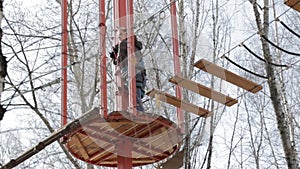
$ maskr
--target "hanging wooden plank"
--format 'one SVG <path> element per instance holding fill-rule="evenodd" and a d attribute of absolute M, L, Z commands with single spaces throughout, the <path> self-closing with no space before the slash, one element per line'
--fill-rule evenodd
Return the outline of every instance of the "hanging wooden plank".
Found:
<path fill-rule="evenodd" d="M 300 0 L 285 0 L 285 2 L 284 3 L 290 7 L 298 11 L 299 13 L 300 11 Z"/>
<path fill-rule="evenodd" d="M 190 80 L 186 78 L 179 76 L 175 76 L 168 80 L 172 83 L 175 84 L 192 91 L 206 97 L 216 101 L 223 104 L 227 106 L 231 106 L 239 102 L 235 99 L 225 95 L 212 89 L 198 83 Z"/>
<path fill-rule="evenodd" d="M 255 93 L 261 90 L 262 88 L 262 86 L 258 84 L 244 78 L 240 76 L 217 65 L 204 59 L 202 59 L 200 60 L 194 64 L 194 66 L 215 76 L 216 76 L 237 86 L 249 91 L 253 93 Z"/>
<path fill-rule="evenodd" d="M 160 100 L 161 101 L 168 103 L 174 106 L 182 109 L 189 112 L 193 113 L 202 117 L 209 117 L 213 113 L 203 108 L 199 107 L 184 100 L 181 100 L 174 96 L 160 91 L 156 89 L 152 89 L 151 91 L 147 92 L 147 95 L 151 97 L 154 97 Z"/>

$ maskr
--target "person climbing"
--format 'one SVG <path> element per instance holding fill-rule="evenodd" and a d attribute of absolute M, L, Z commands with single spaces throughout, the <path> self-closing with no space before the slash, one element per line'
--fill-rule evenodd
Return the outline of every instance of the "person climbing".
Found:
<path fill-rule="evenodd" d="M 146 71 L 141 51 L 143 47 L 142 43 L 138 40 L 136 36 L 134 34 L 135 54 L 135 59 L 133 60 L 136 60 L 135 65 L 135 70 L 136 76 L 135 74 L 136 82 L 136 109 L 139 111 L 144 112 L 144 107 L 142 102 L 142 98 L 143 98 L 145 93 L 146 79 Z M 119 37 L 120 43 L 114 46 L 112 50 L 112 52 L 110 52 L 110 56 L 113 60 L 113 64 L 116 65 L 120 66 L 121 70 L 121 74 L 122 78 L 125 82 L 125 88 L 128 88 L 128 54 L 127 45 L 131 45 L 127 43 L 127 32 L 125 28 L 121 28 L 119 31 Z"/>

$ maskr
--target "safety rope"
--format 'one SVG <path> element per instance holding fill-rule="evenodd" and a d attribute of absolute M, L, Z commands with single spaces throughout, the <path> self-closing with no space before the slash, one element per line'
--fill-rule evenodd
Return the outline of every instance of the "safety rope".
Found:
<path fill-rule="evenodd" d="M 280 21 L 278 17 L 277 22 L 278 20 L 281 24 L 282 25 L 293 34 L 299 38 L 300 38 L 300 35 L 294 31 L 283 22 L 281 20 Z"/>
<path fill-rule="evenodd" d="M 270 64 L 274 66 L 281 67 L 289 67 L 287 65 L 283 65 L 270 62 L 267 62 L 266 60 L 259 56 L 248 48 L 246 45 L 242 44 L 243 47 L 254 56 L 258 59 L 264 62 L 265 63 Z"/>
<path fill-rule="evenodd" d="M 247 69 L 236 63 L 224 55 L 222 57 L 224 58 L 234 65 L 243 70 L 249 73 L 259 77 L 262 78 L 267 79 L 268 77 L 258 74 Z"/>
<path fill-rule="evenodd" d="M 261 35 L 262 38 L 264 39 L 273 46 L 278 49 L 286 53 L 297 56 L 300 56 L 300 53 L 296 53 L 288 51 L 278 46 L 268 39 L 265 35 Z"/>

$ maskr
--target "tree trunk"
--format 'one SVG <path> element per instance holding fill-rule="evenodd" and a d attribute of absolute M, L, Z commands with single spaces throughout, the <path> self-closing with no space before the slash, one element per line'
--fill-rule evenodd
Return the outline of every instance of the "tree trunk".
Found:
<path fill-rule="evenodd" d="M 4 80 L 7 74 L 7 63 L 6 58 L 7 57 L 3 56 L 1 43 L 2 41 L 2 36 L 3 32 L 2 29 L 1 24 L 3 17 L 3 0 L 1 0 L 0 3 L 0 101 L 1 99 L 1 95 L 4 89 Z M 2 106 L 4 105 L 0 105 L 0 122 L 3 118 L 4 114 L 6 111 L 6 109 Z"/>
<path fill-rule="evenodd" d="M 269 76 L 268 84 L 271 96 L 271 98 L 276 117 L 278 130 L 279 130 L 287 164 L 289 169 L 299 169 L 299 165 L 297 153 L 295 146 L 291 141 L 291 137 L 290 128 L 288 124 L 288 119 L 283 106 L 285 104 L 281 98 L 282 93 L 280 89 L 275 69 L 271 64 L 267 64 L 273 62 L 268 42 L 262 38 L 261 40 L 264 58 L 268 61 L 267 62 L 265 67 L 268 78 Z M 255 15 L 257 27 L 261 35 L 268 37 L 269 29 L 269 0 L 264 0 L 263 17 L 263 22 L 261 21 L 258 9 L 257 10 L 256 0 L 251 1 L 252 2 L 253 8 Z"/>

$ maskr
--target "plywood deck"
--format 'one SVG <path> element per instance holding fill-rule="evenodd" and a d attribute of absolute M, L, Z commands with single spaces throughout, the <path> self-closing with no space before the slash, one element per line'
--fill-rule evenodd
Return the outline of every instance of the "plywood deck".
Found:
<path fill-rule="evenodd" d="M 215 76 L 216 76 L 237 86 L 249 91 L 253 93 L 255 93 L 261 90 L 262 88 L 262 86 L 258 84 L 244 78 L 238 75 L 219 66 L 215 64 L 204 59 L 202 59 L 200 60 L 194 64 L 194 66 Z"/>
<path fill-rule="evenodd" d="M 290 7 L 298 11 L 299 13 L 300 11 L 300 0 L 285 0 L 285 2 L 284 3 Z"/>
<path fill-rule="evenodd" d="M 190 80 L 186 78 L 179 76 L 175 76 L 168 80 L 172 83 L 175 84 L 192 91 L 206 97 L 216 101 L 223 104 L 227 106 L 231 106 L 239 102 L 235 99 L 225 95 L 212 89 L 198 83 Z"/>
<path fill-rule="evenodd" d="M 181 100 L 176 97 L 166 93 L 160 91 L 156 89 L 152 89 L 151 91 L 147 92 L 147 95 L 151 96 L 149 97 L 154 97 L 159 99 L 159 100 L 170 104 L 176 107 L 180 108 L 184 110 L 195 114 L 202 117 L 209 117 L 213 113 L 203 108 L 197 106 L 193 104 L 183 100 Z"/>
<path fill-rule="evenodd" d="M 117 167 L 118 156 L 125 156 L 122 150 L 118 150 L 118 145 L 123 142 L 128 142 L 132 143 L 131 157 L 133 166 L 139 166 L 154 163 L 164 159 L 170 156 L 180 148 L 180 144 L 182 141 L 182 134 L 176 124 L 169 120 L 161 116 L 145 113 L 138 113 L 137 115 L 133 115 L 127 112 L 112 112 L 107 118 L 99 117 L 87 121 L 80 127 L 69 134 L 66 145 L 69 151 L 77 158 L 91 164 L 110 167 Z"/>

